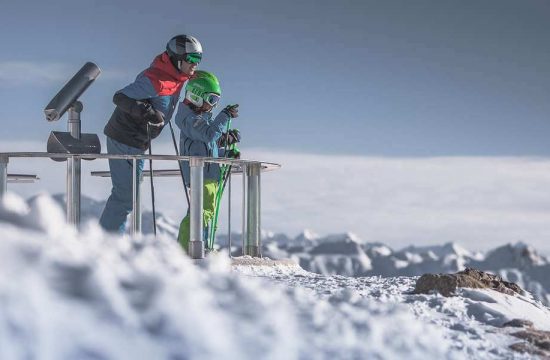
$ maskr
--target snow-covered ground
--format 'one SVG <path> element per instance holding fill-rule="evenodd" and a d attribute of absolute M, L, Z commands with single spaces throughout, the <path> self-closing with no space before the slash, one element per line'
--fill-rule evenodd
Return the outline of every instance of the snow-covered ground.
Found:
<path fill-rule="evenodd" d="M 88 222 L 79 234 L 64 224 L 62 211 L 51 197 L 43 195 L 28 203 L 10 193 L 0 210 L 0 264 L 0 359 L 320 359 L 526 359 L 535 357 L 513 351 L 507 346 L 521 341 L 509 334 L 513 331 L 500 325 L 515 318 L 530 320 L 541 330 L 550 330 L 550 311 L 529 294 L 512 296 L 488 290 L 461 289 L 456 296 L 447 298 L 437 294 L 412 294 L 416 277 L 347 276 L 311 273 L 290 262 L 274 264 L 267 260 L 239 259 L 232 264 L 225 251 L 195 264 L 185 256 L 168 232 L 156 238 L 145 236 L 141 238 L 117 237 L 103 233 L 95 222 Z M 420 262 L 425 251 L 432 258 L 448 254 L 448 247 L 466 257 L 465 251 L 451 246 L 439 248 L 403 250 L 399 270 Z M 309 255 L 320 256 L 333 248 L 337 236 L 322 240 L 306 232 L 298 238 L 318 249 Z M 397 256 L 390 248 L 379 244 L 363 249 L 364 266 L 376 264 L 375 253 L 383 257 Z M 284 252 L 282 238 L 273 236 L 271 243 Z M 470 261 L 488 261 L 490 256 L 473 254 Z M 343 248 L 349 252 L 357 242 L 344 242 Z"/>

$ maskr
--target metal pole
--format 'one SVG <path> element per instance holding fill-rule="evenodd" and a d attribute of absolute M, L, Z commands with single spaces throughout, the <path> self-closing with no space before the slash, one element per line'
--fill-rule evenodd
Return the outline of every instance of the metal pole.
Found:
<path fill-rule="evenodd" d="M 0 199 L 2 198 L 7 191 L 7 168 L 9 160 L 9 157 L 3 155 L 1 156 L 0 157 Z"/>
<path fill-rule="evenodd" d="M 261 228 L 262 230 L 261 221 L 261 163 L 258 163 L 258 189 L 257 187 L 258 195 L 258 215 L 257 219 L 258 233 L 258 244 L 259 256 L 261 259 L 262 255 L 262 237 Z"/>
<path fill-rule="evenodd" d="M 190 168 L 190 185 L 191 189 L 190 198 L 190 240 L 188 250 L 189 256 L 193 259 L 200 259 L 204 258 L 203 224 L 203 174 L 204 160 L 193 157 L 189 160 Z"/>
<path fill-rule="evenodd" d="M 157 234 L 156 215 L 155 202 L 154 181 L 153 182 L 154 177 L 153 164 L 152 158 L 149 158 L 150 180 L 150 187 L 152 203 L 152 208 L 153 226 L 153 230 L 155 237 Z M 153 155 L 152 154 L 152 144 L 150 130 L 150 125 L 148 122 L 147 127 L 147 131 L 149 146 L 149 156 Z"/>
<path fill-rule="evenodd" d="M 242 226 L 242 233 L 241 237 L 242 245 L 242 255 L 246 255 L 246 225 L 247 221 L 246 216 L 247 213 L 246 208 L 247 203 L 246 199 L 247 195 L 246 188 L 247 177 L 245 176 L 247 169 L 246 164 L 242 164 L 241 168 L 242 170 Z"/>
<path fill-rule="evenodd" d="M 231 232 L 231 177 L 232 179 L 231 173 L 231 169 L 229 169 L 228 188 L 228 241 L 229 253 L 229 257 L 232 257 L 231 250 L 232 245 Z"/>
<path fill-rule="evenodd" d="M 261 163 L 252 163 L 247 166 L 246 176 L 248 179 L 247 194 L 247 231 L 245 251 L 245 255 L 249 255 L 253 257 L 261 257 L 260 246 L 261 239 L 260 216 L 260 183 Z"/>
<path fill-rule="evenodd" d="M 140 189 L 140 181 L 138 172 L 137 159 L 133 157 L 132 162 L 132 189 L 133 187 L 132 195 L 133 207 L 132 218 L 132 222 L 130 232 L 132 236 L 137 236 L 135 235 L 141 234 L 141 212 Z"/>
<path fill-rule="evenodd" d="M 81 189 L 81 159 L 79 158 L 71 157 L 67 159 L 67 170 L 66 191 L 67 193 L 66 200 L 67 222 L 77 227 L 80 225 L 80 211 Z M 76 139 L 81 139 L 81 123 L 80 114 L 84 108 L 80 101 L 75 101 L 69 109 L 68 114 L 68 130 L 71 136 Z"/>

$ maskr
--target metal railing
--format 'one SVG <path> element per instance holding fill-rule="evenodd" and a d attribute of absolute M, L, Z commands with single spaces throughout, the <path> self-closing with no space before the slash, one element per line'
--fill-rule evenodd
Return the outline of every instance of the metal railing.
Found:
<path fill-rule="evenodd" d="M 243 173 L 242 214 L 242 223 L 243 255 L 248 255 L 256 257 L 261 255 L 261 172 L 273 170 L 280 168 L 279 164 L 250 160 L 238 160 L 223 158 L 198 157 L 169 155 L 122 155 L 100 154 L 70 154 L 39 152 L 9 152 L 0 154 L 0 198 L 7 191 L 8 175 L 8 164 L 10 158 L 46 158 L 68 160 L 69 164 L 79 164 L 81 160 L 110 159 L 122 159 L 131 160 L 133 165 L 133 201 L 132 222 L 130 231 L 133 236 L 141 233 L 141 214 L 140 181 L 137 175 L 137 160 L 146 159 L 158 160 L 187 161 L 190 166 L 190 242 L 188 252 L 193 259 L 200 259 L 204 257 L 203 227 L 203 168 L 205 163 L 232 165 L 235 173 Z M 79 226 L 80 216 L 80 176 L 75 176 L 72 166 L 68 166 L 67 177 L 67 222 Z M 73 191 L 76 186 L 79 191 Z"/>

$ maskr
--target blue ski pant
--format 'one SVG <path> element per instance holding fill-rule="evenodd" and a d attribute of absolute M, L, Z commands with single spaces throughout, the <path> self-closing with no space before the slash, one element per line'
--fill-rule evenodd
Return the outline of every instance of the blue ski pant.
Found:
<path fill-rule="evenodd" d="M 133 177 L 132 168 L 132 160 L 109 159 L 109 163 L 112 185 L 112 189 L 111 194 L 107 201 L 100 219 L 100 224 L 106 231 L 124 233 L 125 229 L 127 215 L 132 211 L 132 181 Z M 134 155 L 144 154 L 144 150 L 132 147 L 121 143 L 107 136 L 107 154 Z M 137 160 L 136 162 L 139 179 L 141 183 L 144 160 Z"/>

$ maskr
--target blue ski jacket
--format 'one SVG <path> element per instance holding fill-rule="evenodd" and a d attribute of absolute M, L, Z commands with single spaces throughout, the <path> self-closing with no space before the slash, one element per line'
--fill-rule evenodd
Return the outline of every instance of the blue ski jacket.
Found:
<path fill-rule="evenodd" d="M 104 130 L 104 134 L 123 144 L 144 150 L 148 148 L 147 123 L 141 111 L 144 102 L 150 103 L 154 109 L 161 111 L 165 118 L 165 123 L 169 121 L 173 114 L 179 99 L 184 82 L 188 80 L 188 76 L 177 71 L 171 63 L 167 53 L 165 52 L 155 58 L 151 66 L 136 77 L 135 81 L 115 93 L 113 100 L 117 106 L 114 111 Z M 151 137 L 154 138 L 159 135 L 162 128 L 151 128 Z"/>
<path fill-rule="evenodd" d="M 221 111 L 214 119 L 212 113 L 197 113 L 188 105 L 183 102 L 179 106 L 175 118 L 175 123 L 180 129 L 180 146 L 179 151 L 181 156 L 193 156 L 212 157 L 216 158 L 222 155 L 223 150 L 218 147 L 217 142 L 224 131 L 226 131 L 228 123 L 231 118 L 226 112 Z M 209 163 L 205 163 L 204 170 L 204 179 L 219 180 L 220 172 L 219 164 Z M 188 161 L 183 161 L 183 170 L 187 187 L 189 186 L 190 176 L 190 170 Z"/>

